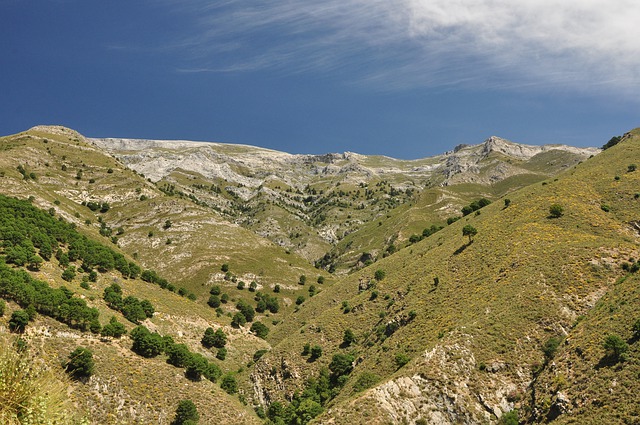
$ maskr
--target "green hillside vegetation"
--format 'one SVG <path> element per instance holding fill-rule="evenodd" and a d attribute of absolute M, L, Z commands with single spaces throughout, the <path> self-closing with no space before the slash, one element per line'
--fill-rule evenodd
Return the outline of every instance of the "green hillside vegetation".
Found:
<path fill-rule="evenodd" d="M 394 396 L 417 406 L 407 421 L 430 420 L 435 404 L 426 396 L 408 397 L 413 384 L 423 392 L 453 394 L 462 385 L 469 386 L 450 407 L 450 420 L 461 417 L 494 420 L 508 410 L 517 408 L 523 421 L 535 410 L 526 395 L 532 373 L 544 363 L 543 344 L 553 337 L 571 338 L 572 327 L 581 316 L 589 317 L 594 302 L 625 274 L 621 266 L 631 258 L 638 258 L 638 231 L 631 223 L 638 219 L 638 172 L 628 172 L 627 164 L 640 160 L 640 137 L 633 131 L 625 141 L 557 178 L 511 193 L 508 208 L 498 201 L 484 208 L 481 215 L 469 215 L 420 242 L 383 259 L 304 303 L 287 327 L 278 330 L 292 335 L 260 360 L 252 376 L 261 381 L 267 394 L 281 400 L 303 390 L 306 379 L 316 379 L 335 353 L 349 354 L 358 359 L 343 389 L 330 405 L 331 415 L 342 423 L 377 420 L 381 423 L 398 420 L 376 400 L 380 392 L 357 393 L 369 373 L 391 378 L 389 390 L 400 385 Z M 305 344 L 321 346 L 323 357 L 311 362 L 299 354 Z M 602 356 L 602 344 L 608 330 L 602 330 L 592 337 L 595 350 Z M 358 344 L 346 346 L 342 345 L 345 328 L 354 330 Z M 557 219 L 549 216 L 550 205 L 561 204 L 565 213 Z M 478 230 L 472 241 L 462 235 L 467 224 Z M 630 330 L 639 309 L 629 305 L 636 313 L 627 319 L 625 327 Z M 271 383 L 288 388 L 288 393 L 269 391 Z M 375 269 L 385 270 L 385 280 L 374 280 Z M 603 203 L 610 206 L 609 213 L 600 208 Z M 304 324 L 296 333 L 295 322 Z M 622 338 L 631 336 L 628 329 Z"/>
<path fill-rule="evenodd" d="M 256 167 L 253 157 L 265 151 L 251 147 L 214 144 L 212 152 L 237 155 L 225 165 L 239 180 L 211 179 L 183 164 L 155 182 L 123 165 L 134 156 L 110 156 L 102 147 L 63 127 L 38 127 L 0 140 L 0 326 L 8 342 L 3 355 L 42 365 L 48 379 L 67 391 L 68 401 L 40 398 L 44 417 L 95 423 L 166 423 L 199 418 L 199 423 L 278 424 L 333 423 L 636 423 L 640 418 L 635 396 L 638 392 L 640 316 L 638 303 L 640 203 L 640 130 L 626 134 L 601 153 L 573 167 L 579 155 L 550 148 L 526 160 L 490 148 L 494 143 L 507 143 L 493 138 L 482 147 L 456 147 L 457 157 L 408 161 L 351 154 L 306 157 L 295 173 Z M 199 148 L 155 148 L 151 155 L 201 155 Z M 425 178 L 422 173 L 442 160 L 452 162 L 446 172 Z M 483 156 L 472 172 L 464 172 L 468 159 Z M 17 411 L 4 408 L 2 421 Z M 269 176 L 259 188 L 251 182 Z M 76 406 L 77 414 L 69 415 L 68 405 Z"/>

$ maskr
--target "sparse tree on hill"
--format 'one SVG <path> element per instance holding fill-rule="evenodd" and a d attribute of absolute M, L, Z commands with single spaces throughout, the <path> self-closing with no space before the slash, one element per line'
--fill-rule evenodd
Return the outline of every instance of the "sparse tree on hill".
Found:
<path fill-rule="evenodd" d="M 549 207 L 549 211 L 550 217 L 554 218 L 558 218 L 562 216 L 564 212 L 564 208 L 560 205 L 558 204 L 554 204 Z"/>
<path fill-rule="evenodd" d="M 17 310 L 13 312 L 9 321 L 9 327 L 12 332 L 23 333 L 29 321 L 29 314 L 24 310 Z"/>
<path fill-rule="evenodd" d="M 475 236 L 478 232 L 476 228 L 469 224 L 468 224 L 463 227 L 462 232 L 463 236 L 468 236 L 470 244 L 473 240 L 473 236 Z"/>
<path fill-rule="evenodd" d="M 171 425 L 184 425 L 190 423 L 197 423 L 199 419 L 199 414 L 195 405 L 192 401 L 187 399 L 179 402 L 174 419 Z"/>
<path fill-rule="evenodd" d="M 92 375 L 94 370 L 95 365 L 91 351 L 82 347 L 78 347 L 69 355 L 69 359 L 65 366 L 65 370 L 71 375 L 76 378 L 88 377 Z"/>
<path fill-rule="evenodd" d="M 354 333 L 351 329 L 347 329 L 344 331 L 343 340 L 343 345 L 345 346 L 349 346 L 356 342 L 356 338 Z"/>
<path fill-rule="evenodd" d="M 232 320 L 231 324 L 232 326 L 237 328 L 241 327 L 245 325 L 247 321 L 245 316 L 244 316 L 242 312 L 236 312 L 233 317 Z"/>
<path fill-rule="evenodd" d="M 626 358 L 626 354 L 629 348 L 628 344 L 620 337 L 614 334 L 609 334 L 605 339 L 603 346 L 605 348 L 607 357 L 615 361 L 624 361 Z"/>
<path fill-rule="evenodd" d="M 260 338 L 265 339 L 266 339 L 267 336 L 269 332 L 269 328 L 267 326 L 260 322 L 254 322 L 251 327 L 250 331 Z"/>

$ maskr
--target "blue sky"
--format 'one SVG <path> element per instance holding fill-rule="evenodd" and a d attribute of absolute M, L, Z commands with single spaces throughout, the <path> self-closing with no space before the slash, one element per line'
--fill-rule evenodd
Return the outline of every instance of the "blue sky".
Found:
<path fill-rule="evenodd" d="M 579 146 L 601 146 L 611 137 L 640 125 L 640 3 L 634 0 L 425 0 L 325 0 L 321 2 L 293 0 L 139 0 L 135 1 L 49 0 L 0 0 L 0 135 L 16 133 L 38 124 L 61 124 L 75 129 L 87 136 L 199 140 L 250 144 L 295 153 L 354 152 L 416 158 L 442 153 L 460 143 L 480 143 L 491 134 L 528 144 L 561 143 Z"/>

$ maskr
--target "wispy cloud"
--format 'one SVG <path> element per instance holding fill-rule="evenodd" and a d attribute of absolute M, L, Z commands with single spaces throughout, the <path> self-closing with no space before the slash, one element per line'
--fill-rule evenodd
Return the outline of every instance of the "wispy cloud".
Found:
<path fill-rule="evenodd" d="M 326 0 L 319 2 L 304 0 L 230 0 L 213 2 L 193 0 L 173 3 L 197 17 L 192 34 L 179 44 L 189 52 L 194 71 L 242 71 L 270 69 L 293 73 L 308 72 L 343 74 L 352 81 L 373 84 L 392 89 L 422 86 L 524 87 L 529 85 L 627 91 L 640 87 L 640 3 L 635 0 L 433 0 Z"/>

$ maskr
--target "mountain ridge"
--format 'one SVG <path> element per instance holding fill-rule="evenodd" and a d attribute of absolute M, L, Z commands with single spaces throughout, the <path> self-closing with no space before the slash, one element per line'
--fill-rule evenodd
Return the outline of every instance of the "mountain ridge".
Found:
<path fill-rule="evenodd" d="M 522 423 L 634 423 L 640 416 L 633 394 L 639 392 L 640 346 L 634 336 L 634 321 L 640 317 L 637 295 L 639 243 L 638 221 L 640 129 L 626 133 L 618 144 L 592 157 L 555 149 L 534 152 L 494 137 L 477 146 L 454 148 L 460 172 L 428 178 L 403 173 L 368 174 L 348 161 L 360 161 L 367 167 L 390 168 L 395 161 L 380 157 L 316 157 L 300 167 L 310 184 L 290 187 L 276 173 L 262 175 L 237 161 L 228 166 L 241 177 L 267 179 L 260 189 L 206 177 L 197 170 L 178 169 L 156 182 L 125 166 L 125 160 L 90 143 L 69 128 L 38 128 L 0 139 L 0 179 L 3 195 L 17 197 L 74 226 L 82 234 L 167 277 L 179 294 L 143 280 L 100 272 L 96 281 L 84 286 L 87 271 L 79 261 L 72 263 L 79 275 L 69 281 L 61 277 L 64 268 L 55 255 L 36 271 L 10 266 L 58 288 L 64 285 L 98 311 L 101 325 L 114 315 L 130 330 L 133 326 L 104 302 L 102 291 L 117 281 L 126 294 L 152 301 L 156 313 L 142 322 L 216 364 L 237 383 L 237 396 L 224 392 L 221 383 L 190 381 L 163 355 L 147 360 L 131 350 L 131 336 L 105 340 L 44 317 L 36 317 L 24 334 L 30 351 L 55 371 L 74 346 L 82 344 L 94 351 L 97 373 L 86 382 L 69 382 L 71 399 L 100 423 L 167 423 L 179 398 L 193 398 L 204 423 L 331 423 L 502 424 L 514 419 Z M 221 329 L 228 338 L 224 361 L 200 342 L 205 328 Z M 602 345 L 606 334 L 618 334 L 628 346 L 624 359 L 614 363 Z M 235 316 L 248 305 L 255 306 L 253 323 L 234 324 Z M 10 315 L 20 307 L 10 300 L 0 325 L 6 334 Z M 153 155 L 179 158 L 185 151 L 159 149 Z M 227 295 L 227 303 L 209 299 L 214 293 Z M 338 172 L 312 174 L 332 164 Z M 280 309 L 265 309 L 265 301 L 275 301 Z M 0 255 L 6 256 L 10 244 L 0 244 Z M 327 261 L 314 262 L 319 251 Z"/>

